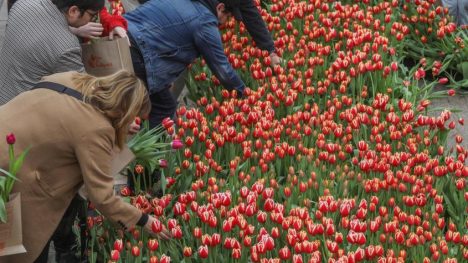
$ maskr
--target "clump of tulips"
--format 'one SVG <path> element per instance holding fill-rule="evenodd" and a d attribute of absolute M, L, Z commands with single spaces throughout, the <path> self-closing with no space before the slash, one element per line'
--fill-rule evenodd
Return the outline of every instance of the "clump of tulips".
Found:
<path fill-rule="evenodd" d="M 430 114 L 431 98 L 456 94 L 454 89 L 436 93 L 431 90 L 437 84 L 455 84 L 452 76 L 425 82 L 427 72 L 442 73 L 451 62 L 420 58 L 415 68 L 406 68 L 401 62 L 407 39 L 415 33 L 415 26 L 421 33 L 429 24 L 412 22 L 415 18 L 402 19 L 407 10 L 418 9 L 421 4 L 396 1 L 300 1 L 273 0 L 259 10 L 274 36 L 276 51 L 284 59 L 281 65 L 271 65 L 269 54 L 258 49 L 250 39 L 243 24 L 232 20 L 223 29 L 222 38 L 228 58 L 248 86 L 242 99 L 220 87 L 219 82 L 207 69 L 203 59 L 192 65 L 188 84 L 189 96 L 198 107 L 179 107 L 173 122 L 168 120 L 162 125 L 178 150 L 165 155 L 162 167 L 164 194 L 161 198 L 146 194 L 145 188 L 138 194 L 127 194 L 130 202 L 144 212 L 154 214 L 160 220 L 152 227 L 155 234 L 167 228 L 172 234 L 172 240 L 153 238 L 139 229 L 124 232 L 113 228 L 104 221 L 98 224 L 102 260 L 116 262 L 358 262 L 362 261 L 393 262 L 462 262 L 468 260 L 467 150 L 462 137 L 455 134 L 453 148 L 447 148 L 448 133 L 464 123 L 463 119 L 454 122 L 453 113 L 447 109 L 436 115 Z M 447 38 L 453 32 L 447 19 Z M 422 45 L 431 49 L 429 41 Z"/>
<path fill-rule="evenodd" d="M 446 65 L 442 70 L 448 70 L 450 74 L 446 74 L 454 83 L 456 78 L 460 80 L 456 85 L 463 87 L 468 87 L 467 81 L 462 81 L 468 79 L 468 63 L 466 60 L 468 53 L 466 46 L 468 45 L 468 36 L 464 28 L 456 26 L 454 18 L 449 15 L 449 10 L 437 4 L 436 1 L 430 1 L 419 0 L 413 2 L 405 1 L 402 5 L 401 19 L 408 28 L 408 36 L 404 39 L 404 43 L 400 47 L 403 53 L 409 57 L 418 60 L 422 57 L 427 57 L 430 63 L 438 61 L 443 61 Z M 438 70 L 433 70 L 432 73 L 435 77 L 442 73 Z"/>

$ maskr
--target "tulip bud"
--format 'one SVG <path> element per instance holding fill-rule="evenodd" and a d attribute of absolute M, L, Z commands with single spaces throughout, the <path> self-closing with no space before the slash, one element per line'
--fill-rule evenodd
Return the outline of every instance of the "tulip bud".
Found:
<path fill-rule="evenodd" d="M 131 252 L 134 257 L 138 257 L 140 254 L 140 248 L 137 246 L 133 246 L 131 250 Z"/>
<path fill-rule="evenodd" d="M 130 196 L 132 193 L 131 189 L 127 186 L 126 186 L 122 188 L 120 192 L 121 195 L 125 197 L 128 196 Z"/>
<path fill-rule="evenodd" d="M 158 162 L 160 168 L 166 168 L 168 165 L 167 160 L 163 159 L 160 159 Z"/>
<path fill-rule="evenodd" d="M 139 117 L 135 117 L 134 121 L 136 125 L 140 125 L 141 123 L 141 118 Z"/>
<path fill-rule="evenodd" d="M 289 259 L 291 256 L 291 252 L 287 246 L 285 246 L 279 250 L 279 255 L 280 259 L 285 260 Z"/>
<path fill-rule="evenodd" d="M 172 141 L 171 145 L 172 149 L 176 149 L 175 150 L 179 149 L 183 147 L 183 142 L 181 141 L 182 140 L 176 139 Z"/>
<path fill-rule="evenodd" d="M 155 239 L 149 239 L 147 243 L 147 247 L 151 250 L 149 251 L 154 251 L 158 249 L 159 245 L 159 242 Z"/>
<path fill-rule="evenodd" d="M 162 124 L 165 129 L 168 129 L 174 125 L 174 121 L 171 118 L 167 117 L 164 120 L 163 118 Z"/>
<path fill-rule="evenodd" d="M 295 263 L 303 263 L 303 259 L 301 254 L 294 254 L 293 257 L 292 262 Z"/>
<path fill-rule="evenodd" d="M 12 133 L 11 133 L 7 135 L 6 138 L 7 144 L 12 145 L 16 142 L 16 139 L 14 134 Z"/>
<path fill-rule="evenodd" d="M 440 78 L 438 81 L 439 84 L 443 85 L 447 83 L 448 83 L 448 78 L 444 77 L 445 78 Z"/>
<path fill-rule="evenodd" d="M 198 253 L 200 258 L 207 258 L 208 256 L 208 247 L 205 245 L 203 245 L 198 248 Z"/>
<path fill-rule="evenodd" d="M 192 248 L 190 247 L 184 247 L 183 251 L 183 255 L 186 257 L 191 257 L 192 255 Z"/>
<path fill-rule="evenodd" d="M 144 171 L 144 167 L 142 165 L 138 164 L 137 164 L 134 169 L 136 174 L 142 174 Z"/>
<path fill-rule="evenodd" d="M 114 261 L 118 261 L 120 257 L 120 254 L 118 250 L 112 250 L 110 256 L 111 254 L 111 260 Z"/>
<path fill-rule="evenodd" d="M 162 231 L 163 227 L 161 223 L 158 219 L 155 219 L 152 223 L 152 230 L 154 233 L 158 233 Z"/>
<path fill-rule="evenodd" d="M 161 256 L 160 263 L 169 263 L 171 262 L 171 258 L 167 256 L 164 254 Z"/>
<path fill-rule="evenodd" d="M 235 259 L 239 259 L 241 256 L 241 249 L 237 248 L 236 248 L 232 250 L 232 257 Z"/>
<path fill-rule="evenodd" d="M 115 240 L 114 245 L 113 247 L 115 248 L 113 249 L 119 252 L 121 252 L 123 248 L 123 244 L 122 239 L 119 239 Z"/>

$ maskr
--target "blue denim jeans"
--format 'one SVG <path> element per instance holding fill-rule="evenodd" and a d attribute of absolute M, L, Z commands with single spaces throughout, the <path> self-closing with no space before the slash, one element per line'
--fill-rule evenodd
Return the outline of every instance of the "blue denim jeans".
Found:
<path fill-rule="evenodd" d="M 170 86 L 160 91 L 150 94 L 151 107 L 151 111 L 149 117 L 149 122 L 151 128 L 155 127 L 160 124 L 164 118 L 168 117 L 173 118 L 177 107 L 177 102 L 174 98 L 170 90 Z M 138 48 L 132 36 L 128 34 L 131 45 L 130 49 L 135 75 L 145 82 L 148 92 L 152 89 L 148 87 L 147 83 L 147 78 L 145 64 L 144 59 L 141 52 Z"/>

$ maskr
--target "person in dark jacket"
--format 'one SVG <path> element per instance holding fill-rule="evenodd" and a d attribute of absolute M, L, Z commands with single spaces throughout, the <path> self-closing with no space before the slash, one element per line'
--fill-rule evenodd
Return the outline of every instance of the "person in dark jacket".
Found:
<path fill-rule="evenodd" d="M 200 56 L 204 58 L 207 64 L 223 86 L 230 90 L 237 90 L 238 94 L 242 95 L 245 85 L 230 64 L 225 54 L 218 26 L 225 23 L 231 14 L 234 1 L 222 0 L 159 0 L 147 2 L 136 9 L 124 15 L 128 23 L 128 34 L 130 39 L 133 64 L 137 76 L 146 81 L 151 95 L 152 109 L 149 118 L 151 126 L 157 126 L 165 117 L 172 117 L 175 112 L 177 104 L 169 89 L 174 80 L 185 70 L 187 66 Z"/>
<path fill-rule="evenodd" d="M 272 64 L 274 66 L 280 63 L 281 59 L 275 51 L 274 42 L 270 33 L 267 28 L 266 24 L 262 18 L 258 9 L 255 5 L 253 0 L 237 0 L 238 4 L 238 8 L 233 11 L 234 18 L 238 21 L 242 21 L 252 38 L 260 49 L 268 51 L 270 55 Z"/>
<path fill-rule="evenodd" d="M 262 17 L 253 0 L 237 0 L 235 4 L 237 7 L 233 12 L 234 17 L 238 21 L 242 21 L 252 38 L 260 49 L 268 51 L 270 55 L 272 62 L 272 66 L 279 64 L 281 60 L 275 51 L 274 42 L 270 33 Z M 150 0 L 138 0 L 139 3 L 142 4 Z"/>

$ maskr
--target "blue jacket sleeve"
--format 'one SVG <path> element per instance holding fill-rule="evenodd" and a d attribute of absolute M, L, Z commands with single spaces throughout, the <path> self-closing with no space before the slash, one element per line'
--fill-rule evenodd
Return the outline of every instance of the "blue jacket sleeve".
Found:
<path fill-rule="evenodd" d="M 265 23 L 260 15 L 259 11 L 252 0 L 241 0 L 239 8 L 242 16 L 242 21 L 252 38 L 260 49 L 265 50 L 271 53 L 275 51 L 274 42 L 269 31 L 268 30 Z"/>
<path fill-rule="evenodd" d="M 205 60 L 211 70 L 225 88 L 230 90 L 235 89 L 238 91 L 243 92 L 245 85 L 243 82 L 234 70 L 228 60 L 224 52 L 223 46 L 217 23 L 214 21 L 206 21 L 201 24 L 195 36 L 195 45 Z"/>

